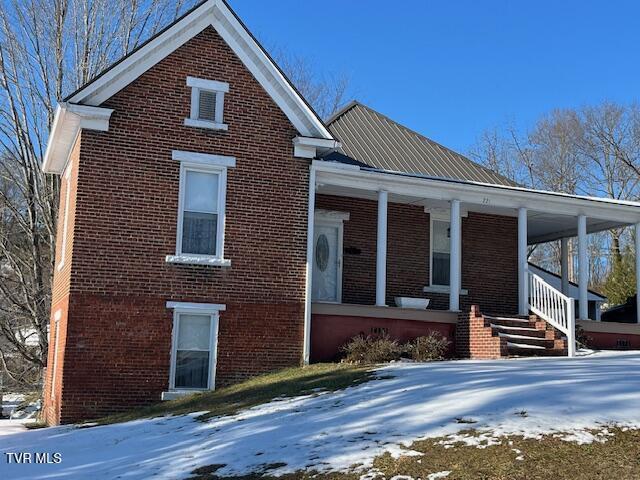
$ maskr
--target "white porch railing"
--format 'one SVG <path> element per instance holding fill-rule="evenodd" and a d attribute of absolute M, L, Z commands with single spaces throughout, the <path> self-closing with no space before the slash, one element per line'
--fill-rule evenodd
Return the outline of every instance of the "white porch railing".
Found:
<path fill-rule="evenodd" d="M 529 271 L 528 272 L 529 302 L 529 309 L 534 313 L 566 335 L 568 347 L 568 356 L 571 357 L 575 356 L 576 343 L 575 340 L 575 308 L 574 299 L 563 294 L 549 284 L 541 277 Z"/>

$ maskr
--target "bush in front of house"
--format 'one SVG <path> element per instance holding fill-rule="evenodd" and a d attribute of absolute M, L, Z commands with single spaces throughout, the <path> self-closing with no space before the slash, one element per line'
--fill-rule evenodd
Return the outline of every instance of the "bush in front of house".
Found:
<path fill-rule="evenodd" d="M 362 363 L 369 364 L 382 363 L 400 359 L 404 351 L 403 346 L 385 334 L 380 336 L 367 336 L 361 335 L 354 337 L 341 348 L 344 355 L 344 361 L 351 363 Z"/>
<path fill-rule="evenodd" d="M 447 352 L 450 342 L 438 332 L 432 332 L 425 336 L 419 337 L 402 345 L 396 340 L 390 338 L 388 334 L 366 336 L 362 334 L 351 338 L 342 348 L 345 363 L 371 364 L 382 363 L 398 360 L 402 357 L 407 357 L 420 362 L 442 360 Z"/>
<path fill-rule="evenodd" d="M 432 332 L 428 334 L 430 335 L 418 337 L 407 345 L 407 351 L 412 359 L 420 362 L 440 360 L 444 359 L 446 353 L 451 342 L 449 341 L 438 332 Z"/>

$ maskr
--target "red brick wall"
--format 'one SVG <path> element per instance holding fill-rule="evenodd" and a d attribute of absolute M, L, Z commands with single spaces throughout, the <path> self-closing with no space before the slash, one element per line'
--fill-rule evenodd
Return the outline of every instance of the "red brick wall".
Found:
<path fill-rule="evenodd" d="M 469 311 L 472 304 L 478 304 L 486 314 L 517 314 L 517 218 L 470 212 L 462 221 L 462 286 L 469 293 L 460 297 L 462 311 Z M 420 206 L 390 203 L 388 209 L 387 298 L 387 304 L 394 305 L 394 296 L 410 296 L 431 298 L 431 308 L 448 309 L 448 294 L 423 293 L 423 289 L 429 282 L 429 214 Z M 316 208 L 349 212 L 351 217 L 344 224 L 343 303 L 375 304 L 377 202 L 352 198 L 318 195 L 316 201 Z"/>
<path fill-rule="evenodd" d="M 623 349 L 636 350 L 640 349 L 640 335 L 620 333 L 594 332 L 587 331 L 585 334 L 588 339 L 588 347 L 596 349 L 622 350 Z M 628 341 L 628 346 L 624 347 L 619 344 L 620 341 Z"/>
<path fill-rule="evenodd" d="M 390 337 L 403 343 L 421 336 L 425 336 L 431 333 L 439 333 L 451 342 L 449 346 L 448 356 L 452 356 L 454 352 L 455 338 L 455 323 L 428 322 L 413 320 L 374 318 L 349 316 L 314 314 L 312 319 L 311 338 L 311 360 L 315 362 L 322 361 L 334 361 L 340 358 L 340 350 L 353 336 L 377 334 L 374 329 L 383 329 Z"/>
<path fill-rule="evenodd" d="M 297 134 L 290 122 L 214 30 L 210 27 L 159 63 L 102 105 L 114 109 L 108 132 L 83 131 L 77 185 L 78 210 L 75 220 L 65 365 L 62 394 L 61 420 L 65 422 L 96 416 L 158 400 L 162 391 L 167 390 L 172 312 L 165 308 L 166 300 L 227 304 L 227 311 L 221 312 L 216 383 L 222 385 L 259 373 L 301 363 L 305 269 L 308 162 L 293 158 L 292 138 Z M 232 263 L 231 267 L 190 266 L 165 263 L 165 255 L 175 253 L 179 164 L 170 157 L 173 149 L 234 156 L 238 165 L 228 171 L 225 255 Z M 187 75 L 230 83 L 230 91 L 225 96 L 226 133 L 183 126 L 190 109 L 190 90 L 186 85 Z"/>

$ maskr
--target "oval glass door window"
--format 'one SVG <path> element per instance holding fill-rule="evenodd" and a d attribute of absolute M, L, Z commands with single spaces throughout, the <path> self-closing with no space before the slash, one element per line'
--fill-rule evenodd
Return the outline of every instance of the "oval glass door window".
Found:
<path fill-rule="evenodd" d="M 325 234 L 318 235 L 318 238 L 316 248 L 316 263 L 319 270 L 323 272 L 327 269 L 330 253 L 330 249 L 328 240 Z"/>

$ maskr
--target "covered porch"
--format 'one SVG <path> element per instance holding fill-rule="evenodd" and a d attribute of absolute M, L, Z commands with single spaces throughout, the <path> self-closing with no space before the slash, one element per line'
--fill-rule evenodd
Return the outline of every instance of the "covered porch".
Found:
<path fill-rule="evenodd" d="M 421 317 L 416 321 L 439 323 L 439 313 L 449 312 L 449 323 L 475 304 L 492 315 L 527 315 L 532 311 L 567 334 L 571 346 L 576 318 L 587 321 L 589 317 L 587 238 L 589 234 L 624 225 L 640 226 L 640 207 L 633 203 L 566 195 L 520 188 L 405 174 L 334 162 L 314 161 L 311 172 L 307 257 L 308 273 L 307 320 L 311 331 L 311 315 L 331 304 L 334 315 L 342 308 L 347 317 L 353 304 L 378 308 L 369 318 L 395 317 L 395 308 L 409 316 Z M 555 288 L 528 268 L 529 248 L 533 245 L 560 239 L 562 245 L 561 288 Z M 577 236 L 578 251 L 577 312 L 570 294 L 567 241 Z M 405 307 L 421 300 L 429 300 L 428 309 L 416 310 Z"/>

